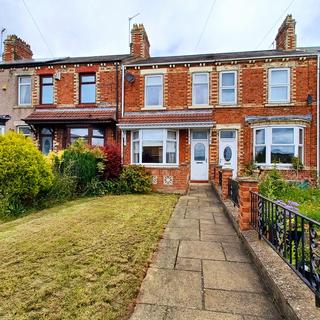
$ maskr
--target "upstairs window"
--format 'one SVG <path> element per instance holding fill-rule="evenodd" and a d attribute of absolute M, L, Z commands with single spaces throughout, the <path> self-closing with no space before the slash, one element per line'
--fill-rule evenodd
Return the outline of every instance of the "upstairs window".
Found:
<path fill-rule="evenodd" d="M 265 164 L 269 165 L 274 164 L 292 164 L 292 157 L 299 157 L 300 161 L 303 162 L 303 137 L 304 135 L 303 128 L 297 127 L 266 127 L 264 128 L 259 128 L 255 129 L 254 140 L 254 154 L 255 162 L 259 164 Z"/>
<path fill-rule="evenodd" d="M 280 69 L 269 69 L 269 103 L 289 103 L 290 101 L 290 69 L 286 68 L 282 68 Z"/>
<path fill-rule="evenodd" d="M 150 108 L 164 107 L 163 106 L 163 76 L 161 75 L 152 75 L 148 76 L 145 76 L 145 107 Z"/>
<path fill-rule="evenodd" d="M 220 72 L 220 82 L 219 80 L 220 86 L 220 95 L 219 103 L 222 105 L 235 105 L 237 102 L 237 72 L 235 71 L 222 71 L 224 72 Z"/>
<path fill-rule="evenodd" d="M 80 103 L 95 103 L 96 101 L 96 78 L 95 74 L 81 74 L 80 77 Z"/>
<path fill-rule="evenodd" d="M 18 79 L 18 104 L 21 106 L 31 105 L 31 76 L 19 76 Z"/>
<path fill-rule="evenodd" d="M 42 76 L 40 80 L 41 82 L 41 99 L 40 103 L 43 104 L 53 104 L 53 77 L 51 76 Z"/>
<path fill-rule="evenodd" d="M 173 130 L 159 129 L 147 129 L 132 132 L 132 163 L 137 164 L 177 164 L 178 160 L 177 155 L 178 142 L 177 135 L 177 131 Z"/>
<path fill-rule="evenodd" d="M 192 76 L 192 104 L 195 105 L 208 105 L 209 103 L 209 74 L 207 73 L 194 73 Z"/>

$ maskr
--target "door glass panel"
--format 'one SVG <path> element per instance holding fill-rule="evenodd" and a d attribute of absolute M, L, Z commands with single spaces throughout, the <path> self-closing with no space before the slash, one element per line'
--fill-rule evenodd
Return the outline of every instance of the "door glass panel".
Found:
<path fill-rule="evenodd" d="M 194 147 L 194 160 L 197 161 L 204 161 L 205 159 L 205 145 L 202 143 L 197 143 Z"/>
<path fill-rule="evenodd" d="M 225 147 L 223 155 L 224 155 L 224 157 L 225 161 L 229 162 L 231 160 L 232 156 L 232 148 L 231 150 L 230 146 L 226 146 L 228 147 Z"/>
<path fill-rule="evenodd" d="M 202 140 L 207 139 L 207 131 L 193 131 L 192 134 L 192 138 L 196 140 L 202 139 L 204 139 Z"/>
<path fill-rule="evenodd" d="M 47 155 L 48 154 L 49 154 L 52 149 L 52 138 L 50 137 L 43 137 L 42 140 L 42 150 L 43 154 Z"/>
<path fill-rule="evenodd" d="M 220 137 L 223 139 L 231 139 L 235 138 L 235 131 L 227 130 L 223 131 L 220 132 Z"/>

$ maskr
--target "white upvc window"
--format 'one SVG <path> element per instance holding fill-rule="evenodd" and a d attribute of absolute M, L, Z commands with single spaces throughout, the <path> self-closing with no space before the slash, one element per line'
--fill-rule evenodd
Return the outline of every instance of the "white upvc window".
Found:
<path fill-rule="evenodd" d="M 192 103 L 194 106 L 209 105 L 209 74 L 207 73 L 193 73 L 192 78 Z"/>
<path fill-rule="evenodd" d="M 290 101 L 290 69 L 288 68 L 272 68 L 270 69 L 269 70 L 269 76 L 268 78 L 269 82 L 268 99 L 269 103 L 289 103 Z"/>
<path fill-rule="evenodd" d="M 222 105 L 236 105 L 237 103 L 237 71 L 221 71 L 219 75 L 219 104 Z"/>
<path fill-rule="evenodd" d="M 145 76 L 145 107 L 148 108 L 162 108 L 163 106 L 163 75 L 147 75 L 149 76 Z"/>
<path fill-rule="evenodd" d="M 19 76 L 18 79 L 18 105 L 22 106 L 31 105 L 31 76 Z"/>
<path fill-rule="evenodd" d="M 303 164 L 304 129 L 301 127 L 279 126 L 269 126 L 267 127 L 254 128 L 254 160 L 256 164 L 263 165 L 270 165 L 274 164 L 285 165 L 292 165 L 292 157 L 298 157 Z"/>
<path fill-rule="evenodd" d="M 142 130 L 137 130 L 132 132 L 132 136 L 131 157 L 133 164 L 160 165 L 178 165 L 178 131 L 174 130 L 166 129 L 144 129 Z"/>
<path fill-rule="evenodd" d="M 5 132 L 5 126 L 4 125 L 0 125 L 0 135 L 3 135 Z"/>
<path fill-rule="evenodd" d="M 20 133 L 27 137 L 31 137 L 32 133 L 30 126 L 18 126 L 17 129 L 18 133 Z"/>

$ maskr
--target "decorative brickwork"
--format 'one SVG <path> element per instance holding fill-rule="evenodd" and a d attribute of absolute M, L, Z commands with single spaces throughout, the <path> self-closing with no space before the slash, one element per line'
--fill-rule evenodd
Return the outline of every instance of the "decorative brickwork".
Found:
<path fill-rule="evenodd" d="M 3 61 L 9 62 L 10 61 L 28 59 L 32 59 L 33 53 L 30 47 L 31 46 L 15 35 L 8 35 L 5 41 L 4 42 L 4 48 L 2 56 Z"/>

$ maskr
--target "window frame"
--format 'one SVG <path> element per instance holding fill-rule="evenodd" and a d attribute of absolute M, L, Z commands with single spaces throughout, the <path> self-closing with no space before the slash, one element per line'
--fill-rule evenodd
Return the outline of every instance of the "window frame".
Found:
<path fill-rule="evenodd" d="M 144 76 L 144 107 L 147 109 L 155 109 L 164 108 L 164 76 L 165 75 L 156 73 L 154 74 L 149 74 Z M 161 79 L 161 104 L 159 105 L 148 105 L 147 102 L 147 87 L 151 87 L 156 85 L 148 85 L 147 83 L 147 79 L 153 77 L 160 77 Z"/>
<path fill-rule="evenodd" d="M 209 104 L 210 94 L 209 76 L 209 72 L 195 72 L 193 73 L 192 74 L 192 105 L 195 106 L 208 106 Z M 207 88 L 207 102 L 202 104 L 196 103 L 195 86 L 195 85 L 199 84 L 206 84 Z M 196 75 L 206 75 L 207 80 L 206 83 L 196 83 L 195 80 L 194 81 Z"/>
<path fill-rule="evenodd" d="M 32 130 L 30 126 L 26 125 L 20 125 L 15 128 L 17 128 L 17 132 L 24 135 L 26 137 L 30 137 L 31 139 L 32 135 Z M 23 128 L 27 128 L 30 129 L 30 134 L 25 134 L 19 130 Z"/>
<path fill-rule="evenodd" d="M 134 165 L 142 165 L 148 167 L 148 166 L 155 167 L 175 167 L 179 165 L 179 130 L 177 129 L 161 129 L 156 128 L 152 129 L 136 129 L 131 131 L 131 149 L 130 156 L 131 154 L 131 159 L 130 163 Z M 143 163 L 142 161 L 143 149 L 143 143 L 142 134 L 143 130 L 147 131 L 148 130 L 162 130 L 163 132 L 162 144 L 163 148 L 162 157 L 162 163 Z M 167 141 L 175 141 L 176 143 L 176 162 L 174 163 L 167 163 L 166 159 L 167 151 Z M 133 161 L 134 157 L 133 148 L 133 143 L 135 142 L 139 142 L 139 162 L 135 162 Z M 176 134 L 176 138 L 175 140 L 171 139 L 168 138 L 168 132 L 173 130 Z M 138 132 L 138 139 L 133 139 L 134 132 Z"/>
<path fill-rule="evenodd" d="M 53 75 L 41 75 L 40 78 L 40 104 L 43 105 L 53 105 L 54 103 L 54 79 Z M 43 103 L 43 95 L 42 97 L 43 91 L 43 86 L 52 86 L 52 102 L 50 103 Z M 51 78 L 52 80 L 52 84 L 44 84 L 43 81 L 44 78 Z"/>
<path fill-rule="evenodd" d="M 67 131 L 68 129 L 67 140 L 67 145 L 71 145 L 71 130 L 74 129 L 87 129 L 88 131 L 88 138 L 87 145 L 92 146 L 103 147 L 107 145 L 106 140 L 106 127 L 100 126 L 95 126 L 77 125 L 71 125 L 73 126 L 68 126 Z M 101 129 L 104 131 L 103 134 L 103 138 L 104 142 L 102 146 L 98 145 L 92 145 L 93 131 L 96 129 Z"/>
<path fill-rule="evenodd" d="M 5 133 L 5 125 L 1 124 L 0 125 L 0 135 L 6 134 Z"/>
<path fill-rule="evenodd" d="M 278 125 L 262 126 L 258 126 L 253 128 L 253 160 L 256 165 L 261 166 L 267 166 L 269 167 L 274 165 L 274 164 L 278 167 L 288 167 L 288 166 L 292 167 L 292 163 L 273 163 L 271 160 L 271 154 L 272 146 L 294 146 L 294 157 L 299 157 L 299 148 L 302 148 L 301 157 L 301 163 L 304 164 L 304 149 L 305 127 L 300 125 L 282 125 Z M 276 128 L 283 129 L 293 129 L 294 139 L 292 144 L 287 144 L 275 143 L 272 142 L 272 129 Z M 266 163 L 259 163 L 255 161 L 256 154 L 255 153 L 255 149 L 260 146 L 266 146 Z M 265 139 L 264 144 L 256 144 L 256 130 L 265 130 Z M 299 138 L 300 130 L 302 130 L 302 144 Z"/>
<path fill-rule="evenodd" d="M 291 102 L 291 92 L 290 88 L 291 82 L 291 69 L 287 67 L 283 67 L 285 68 L 269 68 L 268 71 L 268 103 L 271 104 L 287 104 Z M 287 90 L 287 99 L 284 101 L 271 100 L 271 89 L 275 87 L 285 87 L 285 84 L 279 84 L 275 85 L 271 84 L 272 72 L 274 72 L 275 71 L 287 71 L 288 73 L 288 83 L 286 84 Z"/>
<path fill-rule="evenodd" d="M 31 75 L 19 75 L 18 78 L 18 106 L 31 106 L 32 104 L 32 79 Z M 29 86 L 30 94 L 30 102 L 28 103 L 21 103 L 21 86 Z M 30 79 L 30 83 L 28 84 L 21 84 L 19 80 L 23 78 L 28 78 Z"/>
<path fill-rule="evenodd" d="M 237 90 L 238 72 L 237 70 L 225 70 L 219 72 L 219 104 L 222 105 L 233 106 L 237 105 L 237 94 L 238 96 Z M 222 99 L 223 94 L 222 96 L 223 89 L 234 89 L 234 101 L 232 102 L 223 102 Z M 234 74 L 234 86 L 222 86 L 222 80 L 223 74 Z"/>
<path fill-rule="evenodd" d="M 79 73 L 79 102 L 80 104 L 84 104 L 89 105 L 96 104 L 97 96 L 97 86 L 96 82 L 97 78 L 96 77 L 96 73 L 92 72 L 88 73 Z M 94 84 L 95 88 L 95 92 L 94 101 L 90 102 L 83 102 L 82 99 L 82 85 L 87 85 L 89 84 Z M 84 82 L 82 81 L 82 77 L 86 77 L 84 76 L 94 76 L 94 81 Z"/>

